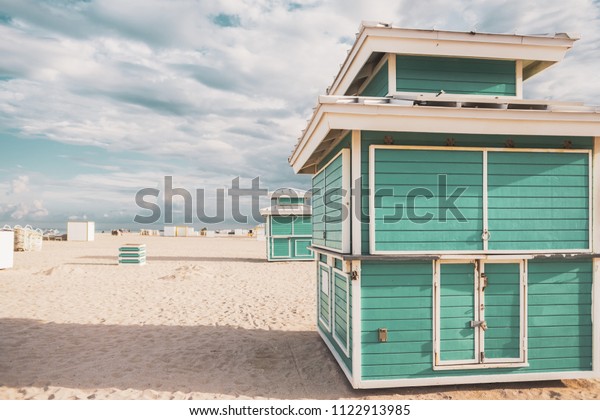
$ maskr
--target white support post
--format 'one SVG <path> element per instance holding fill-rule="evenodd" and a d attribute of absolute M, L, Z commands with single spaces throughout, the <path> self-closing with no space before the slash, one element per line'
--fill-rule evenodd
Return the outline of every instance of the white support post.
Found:
<path fill-rule="evenodd" d="M 592 297 L 592 369 L 595 378 L 600 378 L 600 258 L 595 258 L 593 261 L 593 274 Z"/>
<path fill-rule="evenodd" d="M 517 60 L 516 63 L 516 90 L 515 94 L 517 99 L 522 99 L 523 97 L 523 61 L 521 60 Z"/>
<path fill-rule="evenodd" d="M 351 355 L 352 359 L 352 386 L 357 389 L 362 387 L 362 356 L 361 345 L 362 341 L 361 336 L 361 265 L 361 261 L 352 261 L 352 270 L 350 275 L 350 279 L 352 290 L 352 351 Z"/>
<path fill-rule="evenodd" d="M 396 54 L 391 54 L 391 52 L 388 56 L 388 96 L 396 94 L 397 86 L 396 61 Z"/>
<path fill-rule="evenodd" d="M 594 141 L 592 159 L 592 181 L 592 206 L 590 214 L 590 223 L 592 228 L 591 243 L 592 252 L 596 254 L 600 253 L 600 217 L 593 215 L 600 210 L 600 137 L 595 137 Z M 592 369 L 596 378 L 600 378 L 600 258 L 593 258 L 592 310 Z"/>
<path fill-rule="evenodd" d="M 352 247 L 352 254 L 359 255 L 362 253 L 361 232 L 362 223 L 361 219 L 362 209 L 362 200 L 361 154 L 361 132 L 358 130 L 353 130 L 351 144 L 351 177 L 352 197 L 350 209 L 351 225 L 352 233 L 351 237 Z"/>
<path fill-rule="evenodd" d="M 591 238 L 592 242 L 591 247 L 594 253 L 600 253 L 600 215 L 597 214 L 600 212 L 600 137 L 595 137 L 594 141 L 592 159 L 592 180 L 591 178 L 592 186 L 592 206 L 590 214 L 590 223 L 592 227 Z M 595 213 L 597 217 L 593 217 Z"/>
<path fill-rule="evenodd" d="M 347 254 L 351 252 L 351 206 L 351 160 L 350 151 L 347 149 L 343 149 L 341 153 L 342 159 L 342 189 L 343 193 L 342 202 L 342 206 L 349 212 L 344 215 L 342 211 L 342 242 L 341 249 L 342 253 Z"/>
<path fill-rule="evenodd" d="M 488 252 L 489 237 L 490 237 L 488 221 L 488 157 L 488 153 L 485 149 L 483 152 L 483 177 L 482 181 L 483 191 L 482 197 L 483 203 L 483 231 L 482 235 L 483 245 L 483 250 Z"/>

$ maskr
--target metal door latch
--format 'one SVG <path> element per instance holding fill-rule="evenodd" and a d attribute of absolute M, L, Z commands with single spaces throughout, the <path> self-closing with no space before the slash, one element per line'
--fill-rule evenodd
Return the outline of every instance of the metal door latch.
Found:
<path fill-rule="evenodd" d="M 488 284 L 488 278 L 486 274 L 484 273 L 482 273 L 481 276 L 481 291 L 484 291 Z"/>
<path fill-rule="evenodd" d="M 488 328 L 486 321 L 472 321 L 474 320 L 470 321 L 470 325 L 472 328 L 479 327 L 484 331 L 486 331 Z"/>

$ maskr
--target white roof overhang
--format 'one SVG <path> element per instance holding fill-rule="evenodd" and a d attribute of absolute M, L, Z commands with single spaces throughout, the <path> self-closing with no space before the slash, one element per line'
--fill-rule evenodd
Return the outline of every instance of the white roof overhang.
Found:
<path fill-rule="evenodd" d="M 295 149 L 289 159 L 291 165 L 296 173 L 314 173 L 316 163 L 335 146 L 334 142 L 325 150 L 320 150 L 321 142 L 331 137 L 331 131 L 342 132 L 348 130 L 359 130 L 469 134 L 536 135 L 557 136 L 600 136 L 600 108 L 582 106 L 576 103 L 540 101 L 512 100 L 508 103 L 497 100 L 476 100 L 483 104 L 487 103 L 497 108 L 472 107 L 473 97 L 463 97 L 463 103 L 457 97 L 453 97 L 453 103 L 445 96 L 442 102 L 450 106 L 440 106 L 431 99 L 424 101 L 425 105 L 416 105 L 413 98 L 407 99 L 321 96 L 314 114 Z M 511 107 L 533 108 L 538 107 L 544 109 L 511 109 Z"/>
<path fill-rule="evenodd" d="M 267 207 L 259 210 L 262 216 L 273 216 L 271 215 L 280 216 L 293 216 L 310 215 L 312 214 L 312 210 L 311 206 L 307 205 L 277 205 L 275 206 Z"/>
<path fill-rule="evenodd" d="M 495 34 L 395 28 L 390 25 L 362 22 L 357 38 L 327 93 L 331 95 L 346 95 L 355 93 L 347 91 L 363 71 L 363 66 L 370 62 L 373 54 L 390 53 L 397 54 L 473 58 L 507 60 L 523 60 L 524 80 L 557 62 L 562 60 L 567 50 L 571 48 L 578 37 L 566 34 L 544 35 L 525 35 Z"/>

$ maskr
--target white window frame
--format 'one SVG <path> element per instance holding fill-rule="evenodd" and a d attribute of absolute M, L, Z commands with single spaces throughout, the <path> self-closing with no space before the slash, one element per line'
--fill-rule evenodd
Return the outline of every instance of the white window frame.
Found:
<path fill-rule="evenodd" d="M 318 319 L 320 324 L 327 332 L 331 333 L 332 304 L 331 281 L 331 268 L 326 264 L 320 261 L 319 261 L 317 266 L 318 268 L 318 274 L 317 278 L 318 282 L 318 295 L 317 299 L 318 305 Z M 328 291 L 327 296 L 329 304 L 329 316 L 327 320 L 322 317 L 321 304 L 322 282 L 323 280 L 321 274 L 322 272 L 326 273 L 327 277 Z"/>
<path fill-rule="evenodd" d="M 313 245 L 316 247 L 331 251 L 340 252 L 346 254 L 351 252 L 351 241 L 350 243 L 351 227 L 351 193 L 350 189 L 351 185 L 351 163 L 350 148 L 345 148 L 341 150 L 333 157 L 319 170 L 313 175 L 313 178 L 323 171 L 336 159 L 341 156 L 342 158 L 342 191 L 343 189 L 342 204 L 346 211 L 346 217 L 342 219 L 342 232 L 341 249 L 337 249 L 322 245 Z M 327 233 L 327 226 L 325 223 L 325 233 Z M 323 241 L 327 242 L 326 237 Z"/>
<path fill-rule="evenodd" d="M 270 254 L 272 259 L 289 258 L 291 257 L 291 242 L 289 238 L 290 237 L 280 236 L 270 237 L 270 242 L 271 250 Z M 275 255 L 274 252 L 274 241 L 277 239 L 287 239 L 288 241 L 288 251 L 286 255 Z"/>
<path fill-rule="evenodd" d="M 349 291 L 350 289 L 350 275 L 334 267 L 331 269 L 332 275 L 332 286 L 333 290 L 332 297 L 333 304 L 332 319 L 332 328 L 331 333 L 335 341 L 343 352 L 346 357 L 350 357 L 349 349 L 350 337 L 350 301 L 349 303 L 350 295 Z M 341 342 L 335 331 L 336 310 L 335 299 L 336 288 L 335 283 L 335 273 L 341 276 L 345 279 L 346 285 L 346 332 L 345 343 Z"/>
<path fill-rule="evenodd" d="M 478 260 L 441 260 L 433 261 L 434 274 L 433 279 L 434 296 L 433 313 L 433 370 L 445 370 L 525 367 L 529 366 L 527 358 L 527 260 L 515 259 L 497 259 L 489 260 L 482 259 Z M 519 358 L 507 358 L 481 359 L 481 355 L 485 350 L 485 332 L 480 328 L 474 328 L 474 359 L 440 361 L 440 323 L 440 314 L 441 310 L 440 301 L 440 271 L 441 264 L 474 264 L 474 315 L 474 321 L 485 321 L 485 310 L 482 306 L 482 300 L 484 296 L 479 283 L 481 273 L 486 264 L 519 264 L 520 281 L 519 286 L 520 319 Z"/>
<path fill-rule="evenodd" d="M 313 250 L 308 247 L 306 248 L 309 254 L 305 254 L 299 255 L 298 248 L 298 242 L 301 241 L 308 241 L 310 246 L 312 241 L 310 237 L 294 237 L 294 253 L 296 257 L 313 257 L 314 255 Z"/>
<path fill-rule="evenodd" d="M 369 253 L 373 255 L 412 255 L 417 254 L 462 255 L 487 254 L 494 255 L 513 254 L 537 254 L 560 253 L 591 253 L 593 248 L 593 173 L 592 150 L 588 149 L 545 149 L 523 148 L 518 149 L 508 148 L 473 147 L 449 147 L 427 146 L 381 145 L 369 145 Z M 375 152 L 378 149 L 418 150 L 461 151 L 482 152 L 483 158 L 483 195 L 484 199 L 483 206 L 483 228 L 486 229 L 488 225 L 487 180 L 487 152 L 530 153 L 572 153 L 588 155 L 588 213 L 589 217 L 588 236 L 588 249 L 550 249 L 528 250 L 488 250 L 487 240 L 482 239 L 482 249 L 478 250 L 424 250 L 415 251 L 377 250 L 375 238 Z"/>

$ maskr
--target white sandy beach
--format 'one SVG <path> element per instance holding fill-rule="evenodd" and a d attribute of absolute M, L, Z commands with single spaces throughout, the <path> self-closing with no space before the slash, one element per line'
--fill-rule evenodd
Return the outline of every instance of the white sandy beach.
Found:
<path fill-rule="evenodd" d="M 346 399 L 355 398 L 398 399 L 600 399 L 600 381 L 579 380 L 358 391 L 353 390 L 316 332 L 315 321 L 314 262 L 265 262 L 265 242 L 242 238 L 181 238 L 143 237 L 132 233 L 119 238 L 101 234 L 92 242 L 44 242 L 43 252 L 15 253 L 15 269 L 0 271 L 0 399 L 13 399 Z M 141 267 L 116 265 L 117 248 L 126 243 L 147 243 L 148 264 Z"/>

